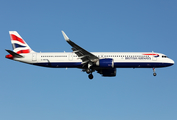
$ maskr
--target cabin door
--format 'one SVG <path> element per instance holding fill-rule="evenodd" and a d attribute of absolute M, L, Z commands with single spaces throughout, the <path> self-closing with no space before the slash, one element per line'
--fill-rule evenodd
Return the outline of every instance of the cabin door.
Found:
<path fill-rule="evenodd" d="M 32 61 L 36 61 L 37 59 L 37 55 L 38 54 L 34 53 L 32 55 Z"/>
<path fill-rule="evenodd" d="M 158 60 L 157 59 L 157 58 L 154 54 L 152 57 L 153 62 L 154 61 Z"/>
<path fill-rule="evenodd" d="M 69 60 L 72 61 L 73 59 L 73 54 L 69 54 Z"/>

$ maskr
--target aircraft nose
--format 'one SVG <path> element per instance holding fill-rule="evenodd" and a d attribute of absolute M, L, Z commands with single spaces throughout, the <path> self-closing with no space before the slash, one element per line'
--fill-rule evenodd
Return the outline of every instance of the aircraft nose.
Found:
<path fill-rule="evenodd" d="M 170 59 L 169 63 L 173 65 L 174 65 L 175 62 L 171 59 Z"/>

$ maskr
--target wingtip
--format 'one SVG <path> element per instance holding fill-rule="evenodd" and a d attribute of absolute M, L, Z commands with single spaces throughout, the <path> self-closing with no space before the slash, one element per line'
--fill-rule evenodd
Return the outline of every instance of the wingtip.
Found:
<path fill-rule="evenodd" d="M 66 35 L 64 31 L 61 31 L 65 40 L 68 41 L 70 40 L 68 36 Z"/>

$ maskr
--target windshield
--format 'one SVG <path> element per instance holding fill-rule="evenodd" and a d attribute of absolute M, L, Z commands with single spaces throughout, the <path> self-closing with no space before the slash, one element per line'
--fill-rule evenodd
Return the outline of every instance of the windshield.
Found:
<path fill-rule="evenodd" d="M 162 58 L 169 58 L 167 56 L 163 55 Z"/>

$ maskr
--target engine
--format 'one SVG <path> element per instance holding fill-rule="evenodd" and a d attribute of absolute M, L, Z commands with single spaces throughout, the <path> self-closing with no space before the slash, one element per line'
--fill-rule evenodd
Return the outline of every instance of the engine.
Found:
<path fill-rule="evenodd" d="M 99 59 L 96 63 L 96 65 L 102 68 L 114 68 L 114 63 L 113 59 L 109 58 L 105 58 L 107 59 Z"/>
<path fill-rule="evenodd" d="M 102 74 L 102 76 L 107 77 L 112 77 L 116 76 L 116 68 L 111 68 L 113 69 L 103 69 L 98 71 L 98 73 Z"/>

